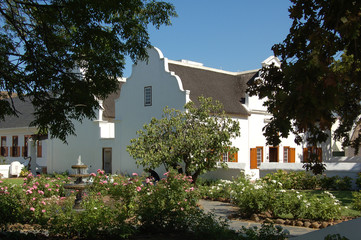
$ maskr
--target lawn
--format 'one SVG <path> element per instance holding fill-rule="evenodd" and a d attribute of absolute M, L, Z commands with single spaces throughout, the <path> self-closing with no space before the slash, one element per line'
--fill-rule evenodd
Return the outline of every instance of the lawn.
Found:
<path fill-rule="evenodd" d="M 5 182 L 3 183 L 14 184 L 20 184 L 24 183 L 24 178 L 4 178 L 6 179 L 1 179 L 1 181 Z"/>

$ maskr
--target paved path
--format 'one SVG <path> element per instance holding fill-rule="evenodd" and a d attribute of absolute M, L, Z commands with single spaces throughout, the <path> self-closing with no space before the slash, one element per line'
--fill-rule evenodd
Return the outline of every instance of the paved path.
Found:
<path fill-rule="evenodd" d="M 229 203 L 227 203 L 216 201 L 204 200 L 200 200 L 199 204 L 200 204 L 205 211 L 206 212 L 210 212 L 214 213 L 217 217 L 228 218 L 229 215 L 233 214 L 238 212 L 238 208 Z M 288 237 L 291 239 L 294 237 L 301 236 L 301 235 L 315 231 L 315 229 L 299 227 L 290 226 L 286 225 L 279 225 L 283 228 L 286 229 L 290 232 L 290 236 Z M 256 226 L 260 229 L 261 225 L 262 224 L 249 221 L 241 220 L 230 220 L 228 223 L 232 229 L 237 230 L 241 229 L 243 225 L 244 226 L 248 228 L 251 227 Z"/>

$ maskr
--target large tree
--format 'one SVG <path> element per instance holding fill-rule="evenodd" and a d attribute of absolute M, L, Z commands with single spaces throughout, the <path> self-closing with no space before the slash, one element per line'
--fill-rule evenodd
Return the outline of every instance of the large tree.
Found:
<path fill-rule="evenodd" d="M 262 69 L 261 78 L 253 82 L 248 90 L 251 95 L 258 95 L 262 98 L 267 97 L 265 104 L 269 112 L 273 114 L 271 121 L 265 126 L 265 134 L 270 145 L 278 145 L 281 137 L 287 137 L 290 132 L 296 134 L 296 142 L 300 143 L 302 139 L 302 134 L 306 133 L 307 141 L 311 146 L 324 141 L 328 138 L 328 133 L 335 121 L 339 119 L 340 125 L 334 133 L 334 139 L 343 141 L 344 146 L 351 145 L 357 150 L 361 139 L 361 133 L 357 139 L 351 141 L 349 134 L 355 124 L 360 124 L 359 116 L 361 112 L 361 1 L 317 0 L 292 0 L 292 5 L 289 9 L 290 17 L 293 21 L 289 34 L 283 42 L 272 46 L 274 53 L 281 61 L 281 68 L 273 66 Z"/>
<path fill-rule="evenodd" d="M 103 99 L 118 89 L 118 79 L 122 76 L 126 54 L 134 60 L 147 58 L 146 48 L 150 47 L 149 37 L 147 27 L 151 24 L 157 27 L 170 24 L 170 18 L 176 15 L 173 5 L 165 2 L 150 0 L 1 0 L 0 5 L 0 92 L 0 121 L 7 115 L 19 114 L 11 100 L 5 100 L 15 93 L 21 100 L 30 99 L 35 109 L 35 120 L 32 125 L 37 126 L 42 133 L 49 128 L 52 136 L 65 140 L 66 136 L 74 133 L 73 119 L 78 120 L 95 117 L 95 109 L 99 108 L 97 99 Z"/>
<path fill-rule="evenodd" d="M 210 98 L 199 97 L 200 104 L 197 108 L 193 102 L 186 103 L 184 111 L 165 108 L 164 113 L 161 119 L 152 118 L 149 124 L 145 124 L 142 129 L 137 132 L 138 138 L 131 140 L 131 144 L 126 148 L 130 155 L 136 160 L 137 164 L 146 167 L 155 168 L 164 165 L 167 170 L 177 166 L 183 166 L 186 175 L 191 176 L 195 182 L 200 174 L 216 169 L 218 164 L 226 168 L 226 164 L 222 160 L 222 155 L 228 153 L 231 162 L 237 148 L 231 146 L 231 139 L 240 135 L 240 130 L 238 122 L 233 120 L 224 114 L 223 107 L 218 101 L 215 102 Z"/>

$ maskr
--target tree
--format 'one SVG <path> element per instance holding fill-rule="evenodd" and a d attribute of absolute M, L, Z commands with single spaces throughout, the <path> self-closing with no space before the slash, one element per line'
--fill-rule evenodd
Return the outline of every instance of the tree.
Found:
<path fill-rule="evenodd" d="M 122 75 L 125 63 L 125 56 L 129 55 L 134 61 L 138 59 L 142 60 L 147 57 L 146 50 L 150 45 L 147 29 L 148 25 L 152 24 L 158 28 L 163 24 L 170 25 L 170 18 L 177 15 L 172 4 L 148 0 L 81 0 L 2 0 L 0 4 L 0 22 L 1 26 L 0 35 L 0 120 L 4 120 L 5 115 L 15 115 L 19 114 L 11 100 L 5 100 L 15 93 L 21 100 L 30 99 L 35 109 L 35 119 L 31 125 L 37 126 L 42 133 L 49 128 L 53 138 L 57 137 L 65 141 L 66 136 L 74 133 L 73 119 L 81 121 L 85 118 L 93 118 L 99 105 L 97 99 L 103 99 L 118 89 L 118 80 Z"/>
<path fill-rule="evenodd" d="M 231 146 L 231 139 L 240 135 L 239 130 L 239 123 L 226 116 L 223 110 L 223 106 L 217 101 L 213 102 L 211 98 L 199 97 L 199 107 L 195 106 L 194 102 L 188 102 L 185 106 L 185 111 L 165 108 L 161 119 L 152 118 L 149 124 L 144 125 L 142 130 L 137 131 L 138 138 L 131 140 L 131 144 L 126 148 L 130 155 L 136 160 L 137 164 L 146 167 L 155 168 L 164 165 L 167 170 L 175 166 L 184 165 L 185 174 L 192 177 L 194 182 L 200 174 L 217 169 L 217 164 L 221 164 L 224 168 L 226 165 L 222 160 L 222 154 L 227 152 L 230 157 L 236 152 L 237 148 Z"/>
<path fill-rule="evenodd" d="M 289 34 L 282 43 L 276 44 L 272 47 L 273 52 L 281 61 L 281 68 L 273 66 L 263 68 L 260 80 L 254 81 L 249 87 L 248 92 L 252 95 L 257 95 L 261 98 L 267 97 L 266 104 L 268 111 L 274 115 L 264 129 L 268 143 L 277 146 L 280 142 L 280 137 L 287 137 L 290 132 L 296 134 L 295 142 L 299 144 L 303 139 L 302 135 L 305 134 L 307 142 L 314 146 L 328 139 L 331 126 L 339 119 L 340 125 L 334 133 L 334 139 L 342 141 L 344 146 L 352 145 L 357 151 L 361 138 L 361 133 L 357 139 L 351 141 L 349 133 L 355 125 L 360 123 L 359 117 L 361 113 L 361 7 L 361 1 L 313 0 L 292 0 L 293 5 L 289 8 L 290 16 L 293 21 Z"/>

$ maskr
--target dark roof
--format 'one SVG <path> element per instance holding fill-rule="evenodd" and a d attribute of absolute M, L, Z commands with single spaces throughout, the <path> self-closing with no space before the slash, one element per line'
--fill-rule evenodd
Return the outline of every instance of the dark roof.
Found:
<path fill-rule="evenodd" d="M 20 100 L 18 97 L 13 97 L 15 98 L 12 98 L 15 108 L 18 112 L 18 116 L 6 116 L 4 121 L 0 121 L 0 128 L 11 128 L 28 127 L 33 120 L 35 120 L 35 116 L 33 115 L 34 109 L 33 105 L 32 104 L 29 99 L 30 98 L 25 98 L 25 101 Z M 10 101 L 10 99 L 7 100 Z"/>
<path fill-rule="evenodd" d="M 103 118 L 107 119 L 111 119 L 115 118 L 115 101 L 120 95 L 122 85 L 126 82 L 119 82 L 119 90 L 116 92 L 111 94 L 104 100 L 103 101 L 103 107 L 104 109 L 103 114 Z"/>
<path fill-rule="evenodd" d="M 251 80 L 258 72 L 257 70 L 236 74 L 228 73 L 224 71 L 216 71 L 201 67 L 197 67 L 180 64 L 169 63 L 169 70 L 179 76 L 183 84 L 183 90 L 190 90 L 190 96 L 191 100 L 198 104 L 198 96 L 212 97 L 212 99 L 220 101 L 224 105 L 224 109 L 228 114 L 249 115 L 247 110 L 241 102 L 241 98 L 245 98 L 246 94 L 247 82 Z"/>

